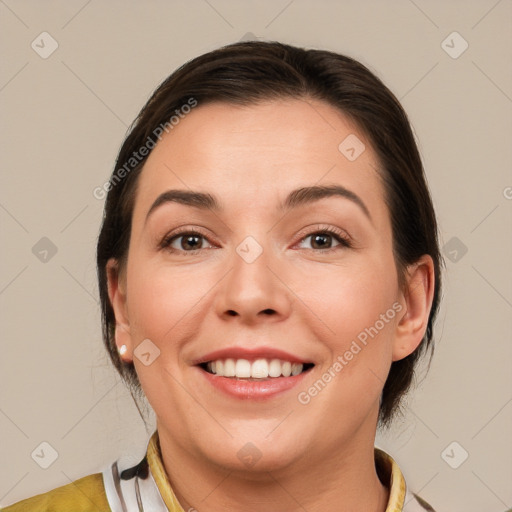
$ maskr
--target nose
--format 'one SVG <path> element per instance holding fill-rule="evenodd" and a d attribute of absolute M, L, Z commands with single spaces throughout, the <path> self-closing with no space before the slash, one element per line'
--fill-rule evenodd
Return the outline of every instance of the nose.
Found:
<path fill-rule="evenodd" d="M 254 325 L 259 323 L 276 322 L 284 320 L 289 317 L 292 308 L 293 294 L 286 285 L 286 278 L 280 270 L 278 262 L 270 257 L 267 251 L 263 252 L 255 261 L 250 262 L 246 261 L 237 253 L 233 254 L 231 270 L 221 282 L 216 294 L 215 307 L 217 314 L 225 320 L 236 320 L 240 323 L 248 325 Z"/>

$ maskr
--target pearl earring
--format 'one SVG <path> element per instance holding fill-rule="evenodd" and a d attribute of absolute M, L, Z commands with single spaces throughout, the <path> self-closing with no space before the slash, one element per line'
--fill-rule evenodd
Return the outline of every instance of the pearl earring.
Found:
<path fill-rule="evenodd" d="M 127 346 L 123 344 L 118 349 L 119 354 L 122 356 L 127 353 Z"/>

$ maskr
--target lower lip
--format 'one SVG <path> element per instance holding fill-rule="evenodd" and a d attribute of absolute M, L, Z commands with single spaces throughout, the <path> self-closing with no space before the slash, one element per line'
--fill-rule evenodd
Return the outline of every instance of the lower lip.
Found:
<path fill-rule="evenodd" d="M 260 381 L 221 377 L 217 376 L 199 368 L 199 370 L 204 376 L 208 382 L 221 391 L 235 398 L 249 400 L 263 400 L 272 398 L 291 389 L 300 383 L 309 370 L 298 375 L 287 377 L 270 378 Z"/>

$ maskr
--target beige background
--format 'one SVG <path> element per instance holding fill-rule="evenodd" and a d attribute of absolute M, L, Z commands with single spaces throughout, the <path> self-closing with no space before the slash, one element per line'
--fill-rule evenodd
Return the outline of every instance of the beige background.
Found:
<path fill-rule="evenodd" d="M 186 1 L 0 1 L 2 58 L 0 83 L 2 183 L 0 193 L 2 252 L 0 271 L 1 332 L 0 457 L 0 503 L 6 504 L 99 470 L 123 453 L 143 454 L 148 434 L 130 400 L 102 351 L 93 253 L 104 204 L 91 193 L 108 178 L 127 127 L 157 84 L 180 64 L 201 53 L 238 40 L 250 32 L 259 37 L 346 53 L 364 62 L 390 86 L 408 111 L 419 141 L 439 218 L 446 261 L 444 302 L 437 328 L 437 349 L 430 373 L 414 394 L 405 421 L 377 441 L 398 460 L 411 487 L 432 502 L 438 512 L 497 512 L 512 507 L 512 379 L 511 375 L 512 249 L 512 125 L 511 118 L 512 94 L 512 4 L 509 0 L 451 1 L 432 0 L 354 1 L 279 0 L 275 1 L 194 0 Z M 45 440 L 58 452 L 58 459 L 44 471 L 30 455 Z M 45 30 L 58 42 L 58 49 L 45 60 L 30 46 L 35 39 L 39 52 L 51 50 L 49 36 L 37 37 Z M 39 242 L 44 236 L 51 240 L 58 252 L 43 255 L 49 241 Z M 447 39 L 449 55 L 441 44 L 454 30 L 461 34 Z M 449 466 L 462 461 L 463 449 L 470 455 L 456 470 Z M 464 40 L 470 45 L 457 59 L 452 56 L 463 48 Z"/>

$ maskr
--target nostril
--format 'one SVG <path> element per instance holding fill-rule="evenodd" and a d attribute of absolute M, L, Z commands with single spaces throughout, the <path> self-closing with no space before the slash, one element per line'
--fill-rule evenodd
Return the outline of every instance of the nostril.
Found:
<path fill-rule="evenodd" d="M 227 313 L 227 314 L 231 316 L 235 316 L 237 315 L 236 311 L 232 310 L 228 310 Z"/>
<path fill-rule="evenodd" d="M 263 314 L 270 315 L 275 314 L 275 310 L 267 308 L 268 309 L 263 310 L 262 312 Z"/>

